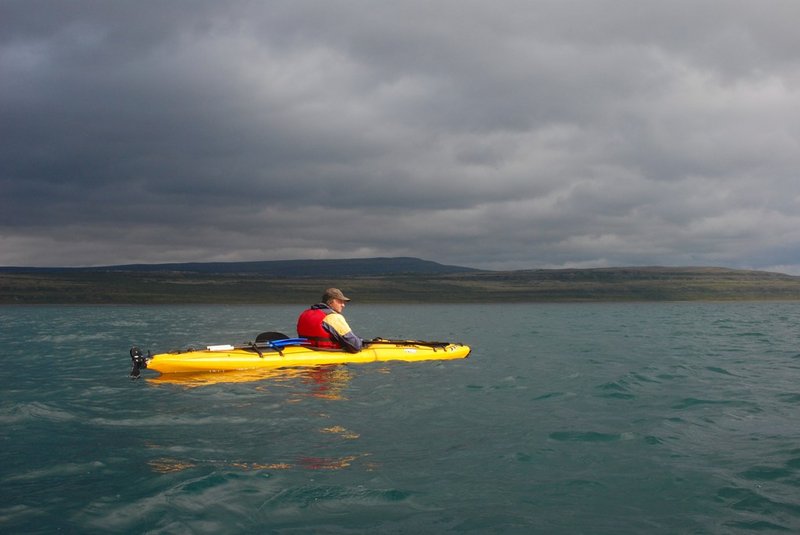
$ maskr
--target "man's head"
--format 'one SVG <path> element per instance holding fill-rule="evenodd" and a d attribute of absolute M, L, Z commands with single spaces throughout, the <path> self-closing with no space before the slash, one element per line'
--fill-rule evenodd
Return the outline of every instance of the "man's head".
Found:
<path fill-rule="evenodd" d="M 328 288 L 322 296 L 322 302 L 326 303 L 334 310 L 339 313 L 341 313 L 345 305 L 350 299 L 343 294 L 338 288 Z"/>

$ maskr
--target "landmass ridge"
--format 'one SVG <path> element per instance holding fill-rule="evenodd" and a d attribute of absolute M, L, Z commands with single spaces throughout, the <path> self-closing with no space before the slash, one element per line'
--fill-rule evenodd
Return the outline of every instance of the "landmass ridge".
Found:
<path fill-rule="evenodd" d="M 311 303 L 316 301 L 324 287 L 335 286 L 342 288 L 359 303 L 468 303 L 661 301 L 736 300 L 800 300 L 800 277 L 773 272 L 715 267 L 665 267 L 661 266 L 539 269 L 496 271 L 441 264 L 412 257 L 353 259 L 147 264 L 69 268 L 0 267 L 0 304 L 236 304 Z"/>

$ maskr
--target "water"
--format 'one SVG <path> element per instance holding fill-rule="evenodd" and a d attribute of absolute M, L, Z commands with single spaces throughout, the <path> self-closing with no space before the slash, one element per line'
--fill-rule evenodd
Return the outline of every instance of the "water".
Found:
<path fill-rule="evenodd" d="M 264 329 L 291 332 L 300 306 L 97 307 L 0 307 L 1 393 L 0 404 L 0 533 L 610 533 L 792 533 L 800 529 L 800 303 L 763 303 L 372 306 L 353 303 L 346 313 L 359 335 L 461 341 L 473 346 L 473 355 L 462 361 L 353 365 L 217 381 L 201 378 L 179 382 L 127 379 L 131 344 L 158 351 L 190 345 L 247 341 Z"/>

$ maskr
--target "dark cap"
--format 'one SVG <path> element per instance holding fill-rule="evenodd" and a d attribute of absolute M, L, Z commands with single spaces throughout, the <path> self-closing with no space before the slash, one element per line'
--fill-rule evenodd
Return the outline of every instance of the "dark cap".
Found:
<path fill-rule="evenodd" d="M 338 299 L 344 301 L 350 301 L 350 298 L 346 297 L 339 289 L 335 288 L 328 288 L 323 295 L 322 302 L 326 302 L 326 303 L 332 299 Z"/>

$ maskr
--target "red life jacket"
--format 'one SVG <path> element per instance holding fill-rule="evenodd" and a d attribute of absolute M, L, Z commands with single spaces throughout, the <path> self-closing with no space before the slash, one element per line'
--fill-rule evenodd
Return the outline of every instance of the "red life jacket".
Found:
<path fill-rule="evenodd" d="M 333 311 L 326 309 L 311 308 L 303 312 L 299 317 L 297 323 L 297 331 L 299 337 L 307 338 L 309 345 L 322 348 L 339 348 L 341 347 L 322 326 L 322 322 L 327 315 Z"/>

